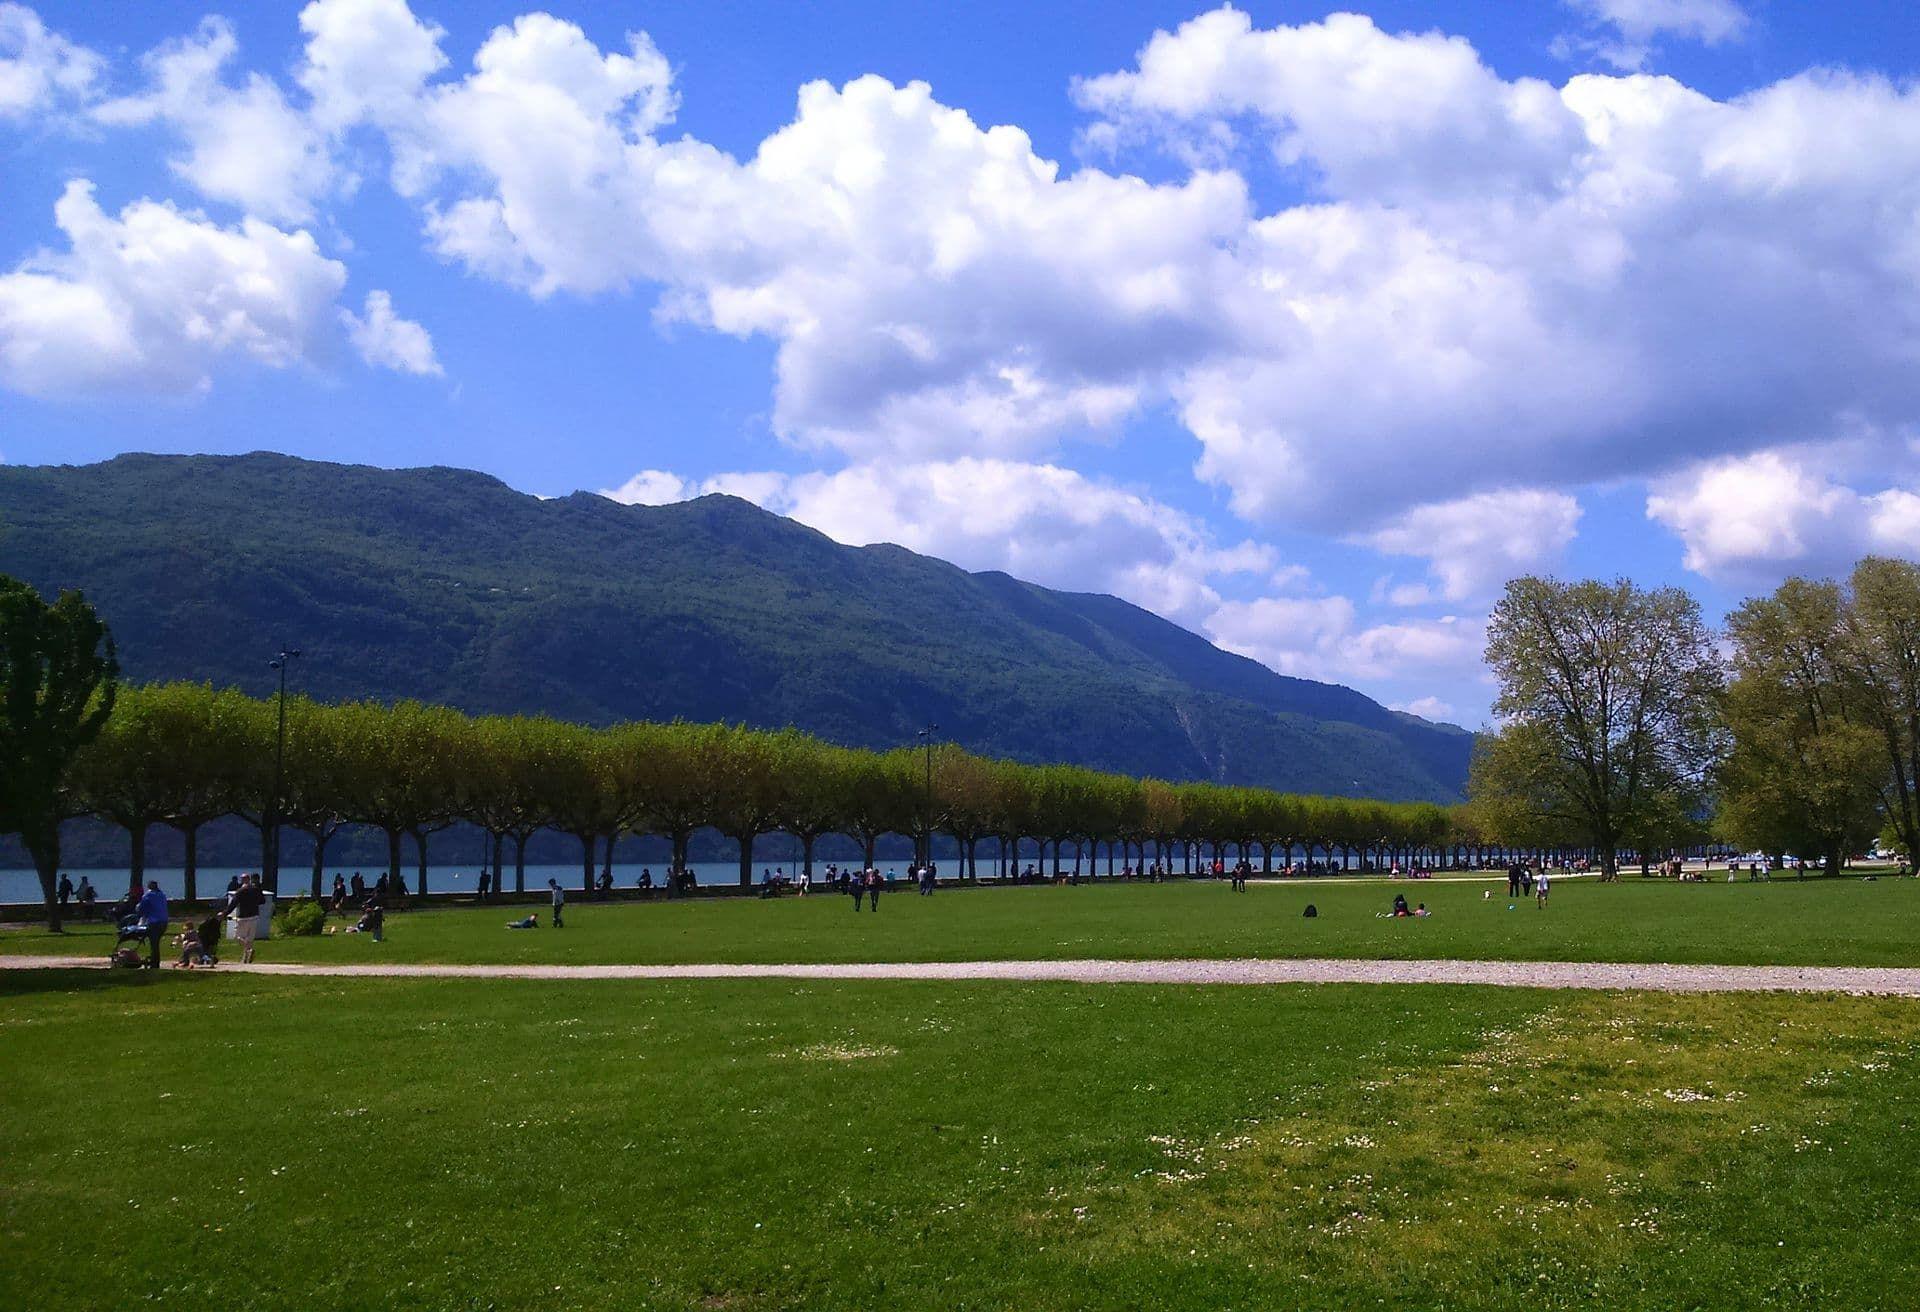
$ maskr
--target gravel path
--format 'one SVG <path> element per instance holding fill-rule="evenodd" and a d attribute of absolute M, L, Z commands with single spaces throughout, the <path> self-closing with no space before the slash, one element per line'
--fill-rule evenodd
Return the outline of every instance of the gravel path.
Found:
<path fill-rule="evenodd" d="M 1393 984 L 1464 984 L 1567 989 L 1639 989 L 1675 992 L 1828 992 L 1920 997 L 1920 968 L 1747 966 L 1634 963 L 1514 962 L 1447 960 L 1248 959 L 1190 960 L 1101 960 L 822 964 L 556 965 L 350 964 L 264 963 L 222 965 L 218 972 L 270 975 L 597 980 L 742 978 L 1056 981 L 1090 983 L 1225 984 L 1346 983 Z M 105 968 L 99 957 L 0 956 L 0 969 Z"/>

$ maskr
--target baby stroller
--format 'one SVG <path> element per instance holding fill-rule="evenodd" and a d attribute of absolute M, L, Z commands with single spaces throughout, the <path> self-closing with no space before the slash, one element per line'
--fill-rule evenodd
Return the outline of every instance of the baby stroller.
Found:
<path fill-rule="evenodd" d="M 145 919 L 135 914 L 121 916 L 117 921 L 116 940 L 108 962 L 111 967 L 139 968 L 147 963 L 141 949 L 148 944 L 148 928 Z"/>

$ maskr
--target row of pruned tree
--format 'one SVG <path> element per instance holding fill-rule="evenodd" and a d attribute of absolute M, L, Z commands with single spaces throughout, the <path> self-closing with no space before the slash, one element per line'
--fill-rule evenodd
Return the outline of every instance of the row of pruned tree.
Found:
<path fill-rule="evenodd" d="M 810 870 L 816 841 L 831 833 L 856 839 L 870 861 L 883 834 L 951 836 L 968 875 L 977 875 L 980 843 L 993 839 L 996 857 L 1028 841 L 1060 861 L 1105 851 L 1109 865 L 1190 865 L 1200 847 L 1270 869 L 1275 860 L 1410 861 L 1465 857 L 1484 840 L 1462 829 L 1457 808 L 1291 795 L 1255 788 L 1144 780 L 1067 765 L 1036 766 L 985 758 L 948 744 L 881 752 L 836 747 L 793 729 L 766 731 L 722 724 L 632 723 L 598 729 L 534 716 L 477 716 L 415 702 L 326 704 L 295 696 L 287 701 L 284 761 L 276 790 L 276 703 L 202 684 L 120 687 L 109 718 L 74 758 L 60 794 L 63 816 L 94 815 L 128 829 L 134 875 L 141 874 L 148 831 L 170 825 L 184 835 L 191 897 L 197 833 L 216 818 L 238 815 L 262 831 L 262 864 L 273 878 L 274 828 L 284 826 L 311 838 L 313 888 L 317 893 L 329 843 L 347 825 L 368 826 L 386 835 L 390 876 L 400 879 L 404 854 L 411 857 L 424 895 L 432 836 L 460 822 L 490 834 L 496 871 L 512 867 L 523 884 L 526 842 L 538 830 L 559 831 L 580 841 L 582 880 L 591 886 L 597 857 L 626 835 L 656 835 L 671 842 L 673 869 L 684 868 L 692 835 L 708 827 L 738 842 L 740 882 L 750 882 L 756 839 L 778 831 L 797 837 Z"/>

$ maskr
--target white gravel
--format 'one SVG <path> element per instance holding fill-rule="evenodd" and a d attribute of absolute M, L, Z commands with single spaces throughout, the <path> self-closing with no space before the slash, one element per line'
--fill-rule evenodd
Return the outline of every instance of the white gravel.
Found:
<path fill-rule="evenodd" d="M 1920 968 L 1693 965 L 1688 964 L 1309 959 L 1147 960 L 1071 960 L 821 964 L 515 965 L 265 963 L 221 965 L 218 972 L 278 975 L 605 980 L 741 978 L 1055 981 L 1085 983 L 1225 984 L 1246 985 L 1314 983 L 1414 984 L 1473 984 L 1511 987 L 1688 992 L 1823 992 L 1920 997 Z M 0 969 L 105 967 L 99 957 L 0 956 Z"/>

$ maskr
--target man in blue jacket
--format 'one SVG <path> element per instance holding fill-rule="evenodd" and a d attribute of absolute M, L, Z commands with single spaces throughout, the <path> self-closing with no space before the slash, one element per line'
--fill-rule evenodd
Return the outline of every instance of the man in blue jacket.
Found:
<path fill-rule="evenodd" d="M 144 893 L 137 904 L 137 910 L 145 925 L 150 950 L 148 968 L 157 970 L 159 963 L 159 949 L 168 924 L 168 905 L 157 881 L 150 880 Z"/>

